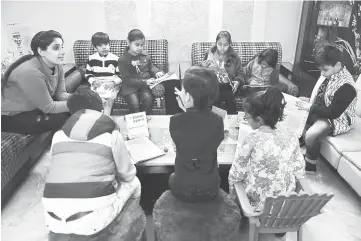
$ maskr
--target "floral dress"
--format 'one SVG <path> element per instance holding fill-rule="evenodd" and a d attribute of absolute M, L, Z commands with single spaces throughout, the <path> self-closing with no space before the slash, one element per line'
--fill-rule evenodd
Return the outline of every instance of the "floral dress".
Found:
<path fill-rule="evenodd" d="M 246 138 L 238 151 L 238 155 L 235 159 L 230 170 L 229 177 L 229 181 L 230 195 L 235 198 L 234 184 L 238 182 L 242 183 L 252 206 L 258 211 L 262 211 L 266 197 L 290 194 L 295 191 L 296 183 L 296 177 L 303 177 L 305 162 L 299 146 L 299 142 L 296 136 L 289 132 L 275 130 L 272 132 L 263 132 L 258 130 L 249 134 Z"/>

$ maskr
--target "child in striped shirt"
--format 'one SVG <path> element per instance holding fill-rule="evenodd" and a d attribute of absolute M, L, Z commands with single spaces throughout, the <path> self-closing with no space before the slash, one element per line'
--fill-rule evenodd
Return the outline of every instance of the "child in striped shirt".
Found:
<path fill-rule="evenodd" d="M 109 42 L 110 42 L 109 37 L 106 33 L 98 32 L 92 36 L 91 40 L 92 44 L 97 51 L 95 54 L 89 56 L 88 62 L 86 68 L 86 72 L 85 76 L 91 86 L 91 89 L 99 94 L 103 101 L 104 110 L 104 114 L 110 116 L 112 107 L 115 99 L 119 91 L 121 82 L 118 65 L 118 61 L 119 57 L 109 52 L 110 47 Z"/>

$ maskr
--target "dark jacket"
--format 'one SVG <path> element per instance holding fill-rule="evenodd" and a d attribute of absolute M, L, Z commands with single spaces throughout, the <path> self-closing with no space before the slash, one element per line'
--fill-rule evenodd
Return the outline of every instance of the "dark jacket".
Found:
<path fill-rule="evenodd" d="M 147 83 L 143 80 L 155 77 L 155 74 L 160 70 L 155 66 L 154 66 L 147 52 L 144 51 L 140 54 L 136 56 L 132 55 L 128 52 L 129 48 L 128 46 L 124 51 L 124 53 L 119 59 L 119 70 L 121 78 L 123 82 L 122 84 L 121 91 L 122 97 L 133 93 L 143 88 L 147 88 Z M 136 64 L 138 64 L 139 72 L 137 72 Z"/>
<path fill-rule="evenodd" d="M 204 110 L 198 110 L 190 107 L 186 112 L 171 116 L 169 129 L 172 138 L 176 146 L 175 173 L 174 180 L 170 187 L 175 196 L 188 196 L 190 201 L 197 201 L 198 196 L 201 200 L 203 196 L 209 196 L 209 193 L 218 193 L 218 189 L 220 184 L 220 179 L 218 171 L 217 151 L 218 147 L 224 138 L 224 128 L 222 118 L 208 109 Z"/>

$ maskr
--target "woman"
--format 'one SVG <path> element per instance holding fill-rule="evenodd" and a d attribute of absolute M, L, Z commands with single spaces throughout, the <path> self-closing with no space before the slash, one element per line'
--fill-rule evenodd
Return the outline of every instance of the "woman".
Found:
<path fill-rule="evenodd" d="M 214 70 L 217 74 L 220 85 L 220 94 L 218 99 L 216 103 L 216 106 L 220 107 L 222 102 L 225 101 L 226 107 L 228 114 L 237 114 L 235 99 L 234 95 L 240 86 L 244 84 L 245 79 L 243 69 L 241 65 L 241 59 L 231 46 L 232 42 L 230 33 L 226 31 L 221 31 L 216 38 L 216 45 L 214 46 L 207 52 L 204 60 L 201 64 L 202 67 L 210 68 Z"/>
<path fill-rule="evenodd" d="M 229 173 L 229 185 L 230 195 L 235 197 L 234 184 L 240 182 L 244 187 L 251 204 L 256 211 L 262 211 L 266 197 L 269 196 L 277 196 L 281 194 L 289 194 L 295 191 L 296 185 L 296 177 L 302 177 L 304 173 L 305 163 L 299 145 L 298 138 L 293 134 L 287 131 L 281 131 L 276 129 L 276 124 L 283 119 L 283 113 L 285 102 L 283 95 L 276 87 L 270 87 L 267 91 L 257 92 L 250 95 L 246 98 L 243 104 L 245 112 L 244 118 L 255 132 L 253 132 L 246 136 L 236 158 L 233 163 Z"/>
<path fill-rule="evenodd" d="M 65 88 L 64 73 L 61 65 L 64 59 L 63 39 L 61 34 L 53 30 L 38 32 L 31 41 L 31 49 L 34 55 L 25 55 L 12 64 L 5 73 L 2 82 L 2 114 L 1 118 L 2 122 L 2 131 L 23 134 L 39 134 L 60 129 L 69 116 L 69 110 L 66 102 L 70 95 L 66 92 Z"/>

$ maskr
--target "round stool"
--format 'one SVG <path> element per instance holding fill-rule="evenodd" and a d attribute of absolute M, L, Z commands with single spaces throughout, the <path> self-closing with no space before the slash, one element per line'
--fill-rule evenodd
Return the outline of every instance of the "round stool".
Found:
<path fill-rule="evenodd" d="M 155 240 L 158 241 L 204 241 L 227 241 L 240 240 L 239 233 L 241 221 L 241 216 L 239 208 L 234 201 L 230 199 L 224 191 L 220 189 L 219 197 L 210 202 L 199 202 L 197 203 L 185 202 L 174 197 L 170 191 L 165 191 L 157 201 L 154 207 L 153 213 Z"/>
<path fill-rule="evenodd" d="M 85 236 L 86 235 L 66 234 L 61 234 L 50 232 L 48 240 L 51 241 L 116 241 L 123 240 L 146 241 L 146 218 L 142 208 L 139 203 L 139 198 L 135 199 L 129 199 L 123 208 L 121 212 L 113 222 L 107 227 L 101 231 L 93 235 Z"/>

